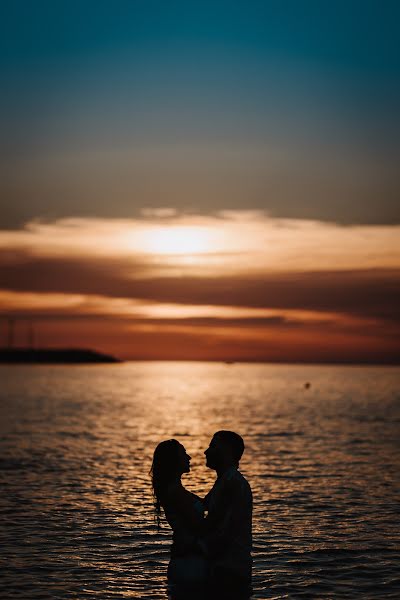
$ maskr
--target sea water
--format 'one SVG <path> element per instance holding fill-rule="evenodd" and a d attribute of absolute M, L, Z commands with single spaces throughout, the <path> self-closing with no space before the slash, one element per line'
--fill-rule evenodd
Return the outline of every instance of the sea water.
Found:
<path fill-rule="evenodd" d="M 205 496 L 216 474 L 206 468 L 203 454 L 214 431 L 231 428 L 243 435 L 246 447 L 240 468 L 252 486 L 254 501 L 254 598 L 313 598 L 380 599 L 400 597 L 400 369 L 393 367 L 313 366 L 140 362 L 111 365 L 71 366 L 0 366 L 0 499 L 0 598 L 166 598 L 166 573 L 171 532 L 166 522 L 158 532 L 154 519 L 149 473 L 153 450 L 159 441 L 173 437 L 183 443 L 192 458 L 192 472 L 183 477 L 186 488 Z"/>

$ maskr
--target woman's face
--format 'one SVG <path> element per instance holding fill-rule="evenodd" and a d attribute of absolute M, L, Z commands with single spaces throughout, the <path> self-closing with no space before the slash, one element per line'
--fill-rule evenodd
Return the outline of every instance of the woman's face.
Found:
<path fill-rule="evenodd" d="M 190 462 L 191 458 L 187 453 L 183 445 L 180 445 L 178 452 L 178 459 L 179 469 L 182 473 L 186 473 L 190 472 Z"/>

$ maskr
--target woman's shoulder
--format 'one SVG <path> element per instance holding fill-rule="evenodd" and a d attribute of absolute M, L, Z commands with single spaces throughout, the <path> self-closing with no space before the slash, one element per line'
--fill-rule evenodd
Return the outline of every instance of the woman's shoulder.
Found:
<path fill-rule="evenodd" d="M 164 493 L 164 497 L 166 502 L 180 501 L 188 496 L 189 492 L 184 488 L 180 482 L 175 482 L 169 484 L 166 488 Z"/>
<path fill-rule="evenodd" d="M 192 492 L 188 490 L 178 482 L 179 483 L 173 483 L 168 486 L 165 492 L 165 503 L 170 506 L 173 505 L 189 505 L 202 504 L 201 498 Z"/>

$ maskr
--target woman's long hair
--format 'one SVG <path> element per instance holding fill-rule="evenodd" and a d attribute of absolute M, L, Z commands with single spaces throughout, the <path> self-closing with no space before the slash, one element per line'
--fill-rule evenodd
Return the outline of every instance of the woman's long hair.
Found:
<path fill-rule="evenodd" d="M 179 452 L 181 445 L 176 439 L 171 439 L 159 443 L 154 452 L 152 466 L 150 472 L 152 480 L 152 484 L 154 503 L 158 528 L 160 528 L 161 520 L 161 507 L 163 507 L 168 486 L 176 477 L 178 473 L 178 466 Z"/>

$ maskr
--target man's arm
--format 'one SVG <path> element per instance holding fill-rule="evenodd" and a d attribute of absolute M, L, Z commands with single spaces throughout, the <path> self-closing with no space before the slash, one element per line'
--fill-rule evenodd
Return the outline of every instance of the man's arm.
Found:
<path fill-rule="evenodd" d="M 236 480 L 225 481 L 223 487 L 219 492 L 205 522 L 205 535 L 201 537 L 200 544 L 202 549 L 205 554 L 211 558 L 215 558 L 229 547 L 235 539 L 243 525 L 244 521 L 249 518 L 249 500 L 240 482 Z"/>

